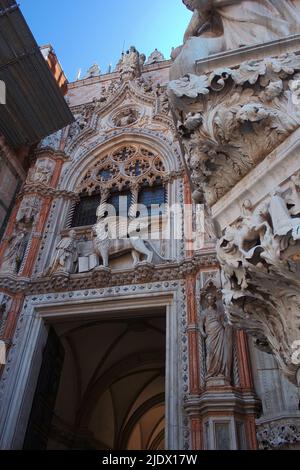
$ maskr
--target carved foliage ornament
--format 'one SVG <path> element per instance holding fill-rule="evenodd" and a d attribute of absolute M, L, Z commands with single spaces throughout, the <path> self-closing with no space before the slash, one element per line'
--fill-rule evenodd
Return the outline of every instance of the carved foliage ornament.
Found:
<path fill-rule="evenodd" d="M 176 112 L 178 125 L 186 151 L 186 158 L 195 190 L 203 194 L 207 204 L 212 205 L 225 194 L 255 166 L 281 143 L 290 134 L 300 125 L 300 114 L 294 84 L 300 70 L 300 57 L 294 54 L 289 54 L 280 57 L 242 63 L 240 67 L 234 69 L 226 68 L 217 70 L 211 74 L 200 76 L 189 74 L 181 79 L 170 82 L 168 92 L 172 105 Z"/>
<path fill-rule="evenodd" d="M 283 372 L 292 382 L 297 383 L 300 379 L 299 371 L 300 359 L 295 345 L 300 346 L 300 211 L 299 203 L 300 195 L 299 175 L 296 175 L 287 190 L 276 189 L 270 196 L 268 201 L 253 209 L 250 200 L 245 201 L 243 209 L 244 215 L 227 229 L 217 245 L 217 254 L 223 271 L 223 296 L 227 314 L 231 322 L 239 328 L 245 329 L 250 334 L 255 337 L 257 346 L 266 351 L 273 353 Z"/>
<path fill-rule="evenodd" d="M 292 446 L 300 442 L 300 428 L 299 424 L 293 423 L 280 423 L 278 424 L 274 424 L 262 427 L 257 433 L 257 439 L 259 444 L 259 448 L 265 450 L 277 449 L 284 446 Z"/>

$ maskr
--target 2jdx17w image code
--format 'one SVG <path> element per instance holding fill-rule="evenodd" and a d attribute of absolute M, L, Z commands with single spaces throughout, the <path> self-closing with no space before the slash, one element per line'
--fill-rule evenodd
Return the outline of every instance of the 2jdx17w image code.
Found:
<path fill-rule="evenodd" d="M 136 465 L 143 464 L 148 465 L 153 467 L 167 464 L 172 465 L 193 465 L 197 464 L 198 455 L 176 454 L 150 454 L 143 456 L 113 456 L 111 453 L 110 455 L 103 457 L 101 463 L 104 465 L 125 465 L 131 468 L 135 467 Z"/>

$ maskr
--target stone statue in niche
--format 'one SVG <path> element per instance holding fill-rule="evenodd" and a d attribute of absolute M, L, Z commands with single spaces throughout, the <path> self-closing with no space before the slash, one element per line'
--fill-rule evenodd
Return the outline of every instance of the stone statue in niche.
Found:
<path fill-rule="evenodd" d="M 221 385 L 230 384 L 232 367 L 232 328 L 226 321 L 224 311 L 217 303 L 216 289 L 213 286 L 206 291 L 203 304 L 207 306 L 206 307 L 200 316 L 200 332 L 205 341 L 206 353 L 206 379 L 216 385 Z"/>
<path fill-rule="evenodd" d="M 0 270 L 0 274 L 16 274 L 20 267 L 24 258 L 25 253 L 29 235 L 28 229 L 24 223 L 18 223 L 16 227 L 14 232 L 8 241 L 8 246 L 5 251 L 2 264 Z"/>
<path fill-rule="evenodd" d="M 298 33 L 300 28 L 300 0 L 288 0 L 284 1 L 278 0 L 183 0 L 184 4 L 194 13 L 184 36 L 184 45 L 172 51 L 172 58 L 176 60 L 171 70 L 171 80 L 184 76 L 188 72 L 195 73 L 195 62 L 210 55 L 231 49 L 235 49 L 247 45 L 251 45 L 270 41 Z"/>
<path fill-rule="evenodd" d="M 61 239 L 56 248 L 56 252 L 51 266 L 46 274 L 50 276 L 57 274 L 74 274 L 77 270 L 78 258 L 78 254 L 76 237 L 76 233 L 74 230 L 70 230 L 68 236 Z"/>
<path fill-rule="evenodd" d="M 41 160 L 36 163 L 35 167 L 30 170 L 28 180 L 29 183 L 35 183 L 48 184 L 50 181 L 53 171 L 53 164 L 47 160 Z"/>

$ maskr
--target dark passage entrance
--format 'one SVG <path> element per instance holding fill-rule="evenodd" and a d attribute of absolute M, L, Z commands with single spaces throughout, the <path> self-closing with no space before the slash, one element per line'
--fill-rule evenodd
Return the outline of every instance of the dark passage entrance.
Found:
<path fill-rule="evenodd" d="M 112 320 L 108 315 L 102 320 L 61 321 L 51 325 L 49 336 L 44 355 L 23 449 L 94 449 L 99 450 L 120 449 L 149 450 L 164 449 L 165 421 L 165 379 L 166 325 L 165 309 L 159 309 L 155 312 L 123 313 L 118 318 L 115 313 Z"/>
<path fill-rule="evenodd" d="M 55 405 L 64 359 L 64 349 L 57 334 L 53 328 L 50 328 L 49 335 L 43 355 L 43 359 L 33 403 L 26 434 L 23 448 L 27 450 L 45 450 L 47 447 L 53 415 L 53 409 Z"/>

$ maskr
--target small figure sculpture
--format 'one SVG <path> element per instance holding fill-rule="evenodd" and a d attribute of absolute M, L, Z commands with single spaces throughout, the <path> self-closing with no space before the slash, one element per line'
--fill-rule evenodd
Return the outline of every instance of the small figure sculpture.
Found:
<path fill-rule="evenodd" d="M 115 125 L 118 127 L 122 127 L 133 124 L 133 123 L 137 121 L 137 114 L 135 110 L 131 109 L 128 109 L 118 115 L 116 120 L 115 121 Z"/>
<path fill-rule="evenodd" d="M 17 225 L 17 226 L 13 234 L 8 241 L 8 246 L 4 254 L 4 256 L 0 271 L 3 274 L 16 274 L 18 271 L 24 257 L 28 240 L 28 231 L 26 227 L 21 223 Z"/>
<path fill-rule="evenodd" d="M 74 230 L 70 230 L 68 236 L 63 238 L 58 244 L 56 248 L 56 253 L 52 264 L 50 268 L 47 273 L 47 275 L 51 275 L 59 273 L 64 273 L 71 274 L 76 272 L 77 267 L 78 255 L 76 237 L 76 233 Z"/>
<path fill-rule="evenodd" d="M 219 310 L 216 301 L 216 297 L 213 293 L 209 292 L 206 297 L 207 307 L 201 315 L 200 320 L 200 332 L 206 343 L 206 365 L 207 369 L 206 374 L 206 378 L 221 377 L 230 381 L 232 364 L 232 333 L 230 325 L 225 323 L 225 317 L 223 312 Z"/>
<path fill-rule="evenodd" d="M 269 210 L 272 221 L 273 229 L 275 236 L 285 236 L 291 231 L 292 236 L 295 241 L 300 239 L 300 218 L 292 218 L 288 210 L 286 202 L 282 196 L 282 191 L 279 187 L 272 193 L 271 197 Z"/>
<path fill-rule="evenodd" d="M 145 60 L 145 56 L 139 54 L 139 53 L 134 46 L 131 46 L 129 50 L 125 53 L 122 53 L 122 57 L 117 65 L 117 69 L 119 72 L 123 80 L 131 80 L 140 76 L 141 74 L 141 68 Z"/>

